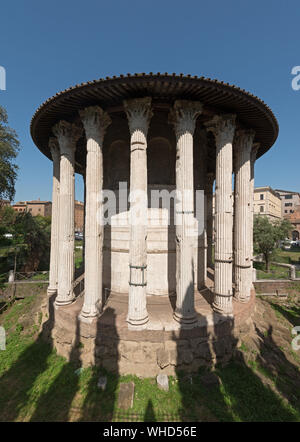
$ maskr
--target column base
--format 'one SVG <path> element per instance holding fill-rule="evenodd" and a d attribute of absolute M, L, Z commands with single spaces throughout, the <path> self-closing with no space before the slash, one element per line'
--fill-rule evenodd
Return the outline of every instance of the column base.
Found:
<path fill-rule="evenodd" d="M 220 305 L 213 302 L 212 306 L 215 313 L 217 313 L 223 315 L 232 315 L 233 313 L 233 309 L 231 304 L 231 307 L 229 309 L 225 309 L 220 306 Z"/>
<path fill-rule="evenodd" d="M 141 319 L 132 319 L 127 317 L 126 322 L 131 326 L 142 326 L 148 323 L 149 319 L 148 315 Z"/>
<path fill-rule="evenodd" d="M 236 302 L 245 303 L 249 302 L 250 300 L 250 296 L 247 297 L 235 296 L 233 298 Z"/>
<path fill-rule="evenodd" d="M 48 296 L 57 295 L 57 288 L 53 288 L 49 286 L 48 286 L 47 290 L 47 294 Z"/>
<path fill-rule="evenodd" d="M 71 299 L 65 300 L 61 300 L 57 299 L 57 298 L 56 296 L 55 302 L 55 306 L 57 306 L 58 307 L 67 305 L 72 304 L 75 299 L 75 297 L 74 295 Z"/>
<path fill-rule="evenodd" d="M 181 324 L 184 324 L 189 325 L 194 324 L 198 322 L 198 318 L 196 312 L 193 313 L 189 315 L 183 315 L 180 311 L 176 309 L 173 314 L 173 318 L 178 322 Z"/>
<path fill-rule="evenodd" d="M 88 310 L 84 310 L 84 305 L 78 317 L 81 321 L 90 323 L 91 321 L 92 323 L 93 319 L 98 318 L 100 315 L 100 309 L 96 307 L 92 309 Z"/>

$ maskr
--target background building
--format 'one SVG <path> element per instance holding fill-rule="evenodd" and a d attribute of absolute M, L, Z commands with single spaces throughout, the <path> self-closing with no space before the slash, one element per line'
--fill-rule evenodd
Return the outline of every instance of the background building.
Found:
<path fill-rule="evenodd" d="M 264 215 L 272 219 L 278 219 L 282 218 L 282 205 L 281 200 L 279 194 L 270 187 L 266 186 L 267 187 L 258 187 L 254 189 L 254 214 Z"/>
<path fill-rule="evenodd" d="M 42 201 L 38 200 L 26 201 L 21 201 L 16 203 L 12 206 L 15 211 L 20 212 L 28 212 L 32 214 L 32 216 L 38 216 L 36 215 L 45 216 L 51 216 L 52 202 L 50 201 Z"/>
<path fill-rule="evenodd" d="M 296 208 L 296 206 L 300 206 L 300 193 L 296 192 L 288 191 L 278 189 L 274 190 L 278 193 L 281 199 L 282 205 L 282 213 L 283 217 L 286 217 L 295 212 Z"/>
<path fill-rule="evenodd" d="M 16 212 L 28 212 L 32 214 L 32 216 L 38 216 L 36 215 L 45 216 L 51 216 L 52 208 L 52 201 L 43 201 L 39 200 L 25 201 L 20 201 L 14 204 L 12 207 Z M 84 203 L 80 201 L 75 201 L 75 211 L 74 215 L 75 219 L 75 231 L 83 232 L 84 220 Z"/>
<path fill-rule="evenodd" d="M 286 217 L 291 223 L 293 225 L 293 229 L 291 233 L 291 236 L 293 240 L 299 240 L 300 238 L 300 205 L 296 206 L 294 211 L 287 216 Z"/>
<path fill-rule="evenodd" d="M 76 201 L 75 199 L 75 210 L 74 214 L 75 218 L 75 231 L 79 232 L 83 232 L 84 220 L 84 203 L 80 201 Z"/>
<path fill-rule="evenodd" d="M 0 209 L 1 207 L 10 206 L 10 201 L 8 200 L 0 199 Z"/>

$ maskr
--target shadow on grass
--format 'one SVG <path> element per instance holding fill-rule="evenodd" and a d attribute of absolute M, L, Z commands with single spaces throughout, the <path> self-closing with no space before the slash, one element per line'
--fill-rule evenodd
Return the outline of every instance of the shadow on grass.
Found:
<path fill-rule="evenodd" d="M 13 421 L 17 419 L 23 408 L 28 408 L 28 403 L 32 402 L 32 406 L 34 406 L 34 396 L 38 395 L 34 387 L 37 380 L 48 367 L 48 358 L 52 352 L 52 348 L 50 344 L 47 345 L 42 338 L 42 331 L 37 340 L 32 344 L 26 345 L 24 350 L 13 364 L 0 378 L 0 389 L 1 393 L 0 398 L 0 420 L 5 421 Z M 11 339 L 11 351 L 13 352 L 20 345 L 20 330 L 17 325 L 16 330 L 9 339 Z M 49 308 L 49 319 L 43 326 L 43 332 L 45 328 L 50 332 L 53 327 L 54 321 L 54 314 L 53 307 Z M 51 307 L 53 303 L 49 300 Z"/>
<path fill-rule="evenodd" d="M 30 421 L 45 421 L 54 419 L 61 421 L 68 421 L 72 402 L 77 392 L 79 383 L 79 375 L 74 372 L 75 365 L 79 371 L 81 367 L 79 356 L 80 323 L 77 318 L 75 341 L 71 349 L 70 360 L 76 362 L 64 364 L 61 369 L 55 377 L 49 387 L 39 398 L 36 403 L 35 410 L 30 419 Z"/>
<path fill-rule="evenodd" d="M 256 330 L 261 340 L 260 352 L 252 366 L 247 361 L 243 352 L 236 348 L 237 340 L 234 335 L 234 319 L 227 321 L 226 329 L 217 325 L 219 315 L 214 315 L 214 321 L 213 331 L 206 325 L 206 337 L 211 333 L 215 338 L 211 347 L 207 346 L 206 366 L 200 368 L 197 375 L 188 375 L 177 370 L 178 384 L 181 394 L 181 403 L 182 409 L 181 418 L 182 422 L 189 417 L 196 421 L 218 420 L 223 421 L 248 421 L 252 422 L 267 421 L 300 421 L 300 408 L 299 403 L 300 393 L 293 397 L 290 390 L 286 388 L 288 383 L 282 377 L 282 367 L 285 367 L 285 374 L 289 373 L 290 379 L 300 392 L 300 376 L 298 368 L 288 360 L 273 340 Z M 272 361 L 272 357 L 275 353 L 279 363 L 272 366 L 274 371 L 272 380 L 265 381 L 258 371 L 264 371 L 265 376 Z M 224 363 L 224 355 L 226 360 L 226 349 L 229 345 L 236 358 Z M 185 338 L 186 331 L 181 329 L 178 343 Z M 182 350 L 178 345 L 177 350 L 177 359 L 182 358 Z M 211 371 L 213 361 L 215 365 L 215 370 Z M 211 412 L 211 416 L 207 413 L 207 409 Z M 226 335 L 226 342 L 222 343 Z"/>
<path fill-rule="evenodd" d="M 283 306 L 276 303 L 274 303 L 270 302 L 270 304 L 274 310 L 281 314 L 284 317 L 294 326 L 300 325 L 300 307 L 294 305 L 289 307 Z"/>
<path fill-rule="evenodd" d="M 216 339 L 212 347 L 206 346 L 208 367 L 200 367 L 196 375 L 186 372 L 191 368 L 187 360 L 183 362 L 182 344 L 186 337 L 186 330 L 181 329 L 176 337 L 178 362 L 186 371 L 177 370 L 177 383 L 175 388 L 173 381 L 171 388 L 180 393 L 179 412 L 178 421 L 300 421 L 300 376 L 298 367 L 287 359 L 272 337 L 273 329 L 269 328 L 267 336 L 257 328 L 256 332 L 261 341 L 260 350 L 255 362 L 251 366 L 242 351 L 236 349 L 236 340 L 233 335 L 234 320 L 227 323 L 227 336 L 231 337 L 232 347 L 229 351 L 235 351 L 237 358 L 222 366 L 221 359 L 230 349 L 225 346 L 223 352 L 221 340 L 224 336 L 224 329 L 213 326 Z M 161 415 L 156 399 L 157 387 L 154 383 L 141 411 L 137 414 L 125 413 L 123 419 L 116 406 L 116 397 L 120 379 L 118 365 L 118 344 L 119 340 L 116 329 L 110 338 L 113 349 L 110 364 L 106 368 L 92 367 L 86 370 L 79 377 L 74 370 L 80 367 L 79 343 L 80 323 L 77 323 L 77 337 L 74 344 L 71 357 L 76 362 L 69 363 L 54 354 L 51 346 L 42 341 L 41 336 L 23 352 L 12 366 L 0 379 L 0 416 L 3 421 L 23 420 L 40 421 L 66 421 L 70 420 L 93 421 L 133 420 L 134 418 L 148 422 L 160 421 Z M 95 353 L 96 362 L 101 363 L 98 352 L 103 342 L 103 328 L 99 324 L 97 329 L 98 349 Z M 97 385 L 100 374 L 106 374 L 108 382 L 104 392 Z M 110 325 L 115 324 L 116 318 L 115 310 L 108 308 L 106 314 L 110 316 Z M 74 410 L 74 397 L 80 393 L 83 400 L 78 402 L 77 416 Z M 50 309 L 50 316 L 47 325 L 43 331 L 47 334 L 52 326 L 53 314 Z M 148 381 L 136 380 L 136 389 L 140 396 L 143 384 Z M 216 363 L 213 382 L 207 375 L 211 376 L 212 360 Z M 170 392 L 160 392 L 162 399 L 171 400 Z M 207 324 L 206 329 L 207 334 L 212 332 Z M 220 360 L 214 358 L 217 352 L 220 356 Z M 262 379 L 261 374 L 267 379 L 269 383 Z M 44 382 L 48 374 L 50 380 Z M 127 381 L 123 376 L 122 381 Z"/>

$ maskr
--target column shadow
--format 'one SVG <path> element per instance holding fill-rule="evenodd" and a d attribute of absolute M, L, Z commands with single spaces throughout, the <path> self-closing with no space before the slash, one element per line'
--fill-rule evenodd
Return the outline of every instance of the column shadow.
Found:
<path fill-rule="evenodd" d="M 288 399 L 286 403 L 270 386 L 263 382 L 261 378 L 246 358 L 242 350 L 237 348 L 238 339 L 236 334 L 234 318 L 222 321 L 221 315 L 213 313 L 213 322 L 209 325 L 205 317 L 200 318 L 202 325 L 201 330 L 194 329 L 189 331 L 181 327 L 178 336 L 174 334 L 173 338 L 177 344 L 177 364 L 175 370 L 181 397 L 181 410 L 180 417 L 181 421 L 205 421 L 210 419 L 207 415 L 207 409 L 213 416 L 213 420 L 224 421 L 299 421 L 299 416 L 290 408 L 291 404 L 296 412 L 300 412 L 300 394 L 291 399 L 291 391 L 286 390 L 286 385 L 280 374 L 280 362 L 277 366 L 277 375 L 274 381 L 275 386 L 282 396 Z M 272 333 L 270 329 L 268 338 L 256 330 L 261 340 L 261 347 L 257 359 L 266 370 L 270 364 L 266 351 L 272 343 L 273 350 L 267 354 L 273 359 L 276 352 L 276 358 L 285 363 L 286 370 L 294 373 L 295 386 L 300 387 L 300 376 L 298 368 L 289 361 L 271 338 Z M 193 334 L 198 337 L 192 338 L 193 342 L 191 349 L 186 345 L 188 335 L 190 339 Z M 193 353 L 194 359 L 192 363 L 188 363 L 189 352 Z"/>
<path fill-rule="evenodd" d="M 77 317 L 76 324 L 76 328 L 75 337 L 70 354 L 69 360 L 73 363 L 65 363 L 60 371 L 45 393 L 41 395 L 36 404 L 35 410 L 30 419 L 31 422 L 38 421 L 38 422 L 51 420 L 60 421 L 68 421 L 73 399 L 77 392 L 79 384 L 79 377 L 74 368 L 81 369 L 80 352 L 80 322 Z M 59 404 L 59 409 L 56 405 Z"/>
<path fill-rule="evenodd" d="M 47 321 L 43 323 L 41 331 L 36 340 L 23 351 L 18 358 L 8 370 L 4 372 L 0 378 L 0 421 L 13 421 L 17 420 L 23 408 L 30 400 L 32 394 L 32 390 L 38 378 L 48 367 L 48 358 L 52 352 L 52 342 L 51 335 L 54 325 L 54 308 L 53 306 L 55 295 L 47 298 L 47 303 L 49 303 L 49 315 Z M 12 337 L 18 346 L 18 336 Z M 46 338 L 49 343 L 44 343 Z"/>
<path fill-rule="evenodd" d="M 96 365 L 92 369 L 92 374 L 86 390 L 86 395 L 82 407 L 81 417 L 77 420 L 84 421 L 95 421 L 108 422 L 117 419 L 118 415 L 117 402 L 117 395 L 119 376 L 119 359 L 120 357 L 118 348 L 119 344 L 119 337 L 116 324 L 116 313 L 113 308 L 107 307 L 104 311 L 101 317 L 97 322 L 94 352 L 94 358 Z M 107 383 L 106 387 L 103 391 L 98 385 L 99 377 L 106 377 Z"/>

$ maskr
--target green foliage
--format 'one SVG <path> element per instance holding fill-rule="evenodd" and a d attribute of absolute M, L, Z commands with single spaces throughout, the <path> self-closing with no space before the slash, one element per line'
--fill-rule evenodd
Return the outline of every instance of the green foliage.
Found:
<path fill-rule="evenodd" d="M 263 254 L 265 259 L 266 267 L 266 271 L 269 271 L 269 264 L 270 258 L 276 247 L 278 241 L 283 240 L 288 237 L 291 230 L 291 223 L 287 220 L 280 220 L 271 222 L 268 217 L 259 215 L 254 216 L 253 236 L 254 246 L 256 251 Z"/>
<path fill-rule="evenodd" d="M 14 198 L 15 190 L 15 183 L 17 175 L 18 166 L 14 162 L 19 150 L 19 143 L 16 132 L 7 125 L 8 120 L 6 110 L 0 105 L 0 199 L 9 199 L 10 201 Z"/>
<path fill-rule="evenodd" d="M 0 238 L 1 256 L 0 268 L 1 272 L 8 271 L 14 267 L 14 261 L 16 256 L 19 271 L 35 271 L 39 269 L 43 270 L 48 268 L 50 251 L 51 222 L 51 218 L 38 216 L 34 217 L 29 213 L 16 213 L 11 207 L 3 207 L 0 211 Z M 4 234 L 10 233 L 13 238 L 6 238 Z"/>

